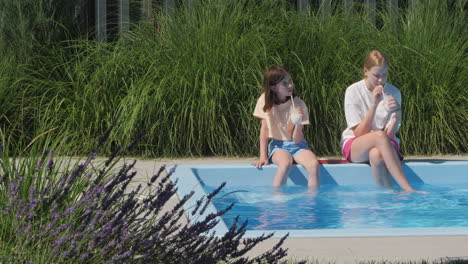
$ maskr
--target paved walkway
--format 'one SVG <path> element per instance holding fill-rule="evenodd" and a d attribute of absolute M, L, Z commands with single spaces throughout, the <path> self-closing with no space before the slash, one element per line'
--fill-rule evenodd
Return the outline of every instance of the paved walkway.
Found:
<path fill-rule="evenodd" d="M 289 249 L 288 258 L 317 260 L 321 263 L 356 263 L 360 261 L 416 261 L 425 260 L 434 261 L 452 259 L 468 259 L 468 236 L 417 236 L 413 237 L 367 237 L 335 238 L 288 238 L 284 246 Z M 137 162 L 136 169 L 138 173 L 134 183 L 145 182 L 163 164 L 169 165 L 202 164 L 249 164 L 257 159 L 253 157 L 251 158 L 209 158 L 187 159 L 172 159 L 140 160 Z M 444 160 L 468 160 L 468 154 L 463 155 L 449 156 L 415 157 L 408 157 L 407 160 L 435 159 Z M 277 239 L 271 239 L 256 247 L 251 253 L 252 256 L 264 252 L 273 246 Z M 178 202 L 175 198 L 172 203 Z M 133 160 L 127 157 L 127 161 Z"/>

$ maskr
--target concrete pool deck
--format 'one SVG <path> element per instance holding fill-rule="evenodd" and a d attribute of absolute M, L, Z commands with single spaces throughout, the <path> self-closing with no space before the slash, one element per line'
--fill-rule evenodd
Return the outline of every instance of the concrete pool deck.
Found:
<path fill-rule="evenodd" d="M 468 236 L 431 236 L 353 237 L 319 238 L 288 238 L 283 246 L 288 249 L 288 259 L 307 259 L 324 263 L 352 263 L 376 261 L 419 261 L 424 260 L 435 261 L 461 259 L 468 260 Z M 137 175 L 133 184 L 144 182 L 165 163 L 167 166 L 197 164 L 249 164 L 256 160 L 256 157 L 248 158 L 213 158 L 178 159 L 165 159 L 139 160 L 136 165 Z M 406 161 L 417 160 L 468 160 L 468 154 L 463 155 L 419 157 L 407 157 Z M 279 240 L 272 238 L 258 245 L 249 255 L 254 256 L 262 253 L 269 249 Z M 170 202 L 174 205 L 177 201 L 177 197 Z M 133 158 L 125 158 L 127 162 Z M 330 159 L 338 159 L 334 157 Z"/>

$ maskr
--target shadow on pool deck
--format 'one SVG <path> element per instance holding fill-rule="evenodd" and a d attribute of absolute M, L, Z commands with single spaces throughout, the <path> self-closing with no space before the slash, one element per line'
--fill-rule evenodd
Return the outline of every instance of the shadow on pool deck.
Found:
<path fill-rule="evenodd" d="M 423 260 L 432 261 L 463 259 L 468 260 L 468 236 L 426 236 L 406 237 L 358 237 L 336 238 L 287 238 L 284 247 L 288 249 L 288 258 L 317 260 L 324 263 L 356 263 L 360 261 L 419 261 Z M 257 158 L 213 158 L 182 159 L 141 160 L 136 163 L 137 174 L 134 184 L 144 182 L 163 164 L 170 166 L 174 165 L 203 164 L 250 164 Z M 404 161 L 422 161 L 436 163 L 452 160 L 468 160 L 468 154 L 455 156 L 419 157 L 410 157 Z M 262 243 L 251 251 L 249 255 L 254 256 L 262 253 L 274 246 L 278 239 L 273 238 Z M 175 198 L 169 202 L 173 205 L 179 200 Z M 407 177 L 412 177 L 411 172 Z"/>

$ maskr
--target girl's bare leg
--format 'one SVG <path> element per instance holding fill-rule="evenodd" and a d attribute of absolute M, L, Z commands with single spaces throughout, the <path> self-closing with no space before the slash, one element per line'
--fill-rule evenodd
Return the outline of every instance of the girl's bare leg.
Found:
<path fill-rule="evenodd" d="M 304 150 L 297 154 L 294 158 L 295 161 L 299 164 L 303 166 L 304 166 L 308 173 L 308 186 L 311 187 L 318 187 L 320 184 L 320 178 L 319 163 L 316 156 L 312 151 L 308 150 Z"/>
<path fill-rule="evenodd" d="M 370 150 L 369 155 L 369 160 L 373 174 L 375 178 L 377 184 L 386 187 L 392 187 L 392 182 L 389 173 L 382 156 L 381 157 L 380 151 L 376 148 L 375 147 Z"/>
<path fill-rule="evenodd" d="M 384 131 L 374 131 L 359 137 L 354 140 L 351 146 L 351 162 L 364 162 L 369 160 L 369 156 L 371 149 L 376 148 L 378 149 L 385 163 L 385 164 L 392 176 L 400 186 L 402 188 L 408 191 L 416 191 L 412 188 L 407 179 L 402 168 L 401 163 L 398 157 L 396 152 L 390 142 L 388 137 Z"/>
<path fill-rule="evenodd" d="M 272 159 L 273 163 L 277 165 L 278 167 L 276 174 L 274 178 L 273 185 L 275 187 L 277 187 L 286 183 L 288 175 L 293 163 L 292 155 L 288 152 L 283 150 L 278 150 L 273 154 Z"/>

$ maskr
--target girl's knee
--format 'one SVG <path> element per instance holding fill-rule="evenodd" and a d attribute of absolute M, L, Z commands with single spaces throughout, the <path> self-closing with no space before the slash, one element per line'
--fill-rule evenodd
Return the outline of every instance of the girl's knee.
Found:
<path fill-rule="evenodd" d="M 287 172 L 289 172 L 291 170 L 292 166 L 292 164 L 278 164 L 278 171 Z"/>
<path fill-rule="evenodd" d="M 380 151 L 376 148 L 372 148 L 369 152 L 369 160 L 371 164 L 381 164 L 379 163 L 383 162 L 383 158 Z"/>
<path fill-rule="evenodd" d="M 310 160 L 309 160 L 303 164 L 302 164 L 306 169 L 310 171 L 314 171 L 317 170 L 320 164 L 318 160 L 315 158 Z"/>
<path fill-rule="evenodd" d="M 379 131 L 375 131 L 373 132 L 376 137 L 379 138 L 388 138 L 387 133 L 381 130 L 377 130 Z"/>
<path fill-rule="evenodd" d="M 314 158 L 316 159 L 313 159 L 313 161 L 311 161 L 312 167 L 316 169 L 317 168 L 318 168 L 320 164 L 318 160 L 319 159 Z"/>
<path fill-rule="evenodd" d="M 293 163 L 293 159 L 291 157 L 287 158 L 285 156 L 285 158 L 278 160 L 277 164 L 278 166 L 279 167 L 288 168 L 292 167 Z"/>
<path fill-rule="evenodd" d="M 378 143 L 383 143 L 390 142 L 390 141 L 387 134 L 386 133 L 386 132 L 380 130 L 378 131 L 373 132 L 375 137 L 375 139 L 378 145 Z"/>

